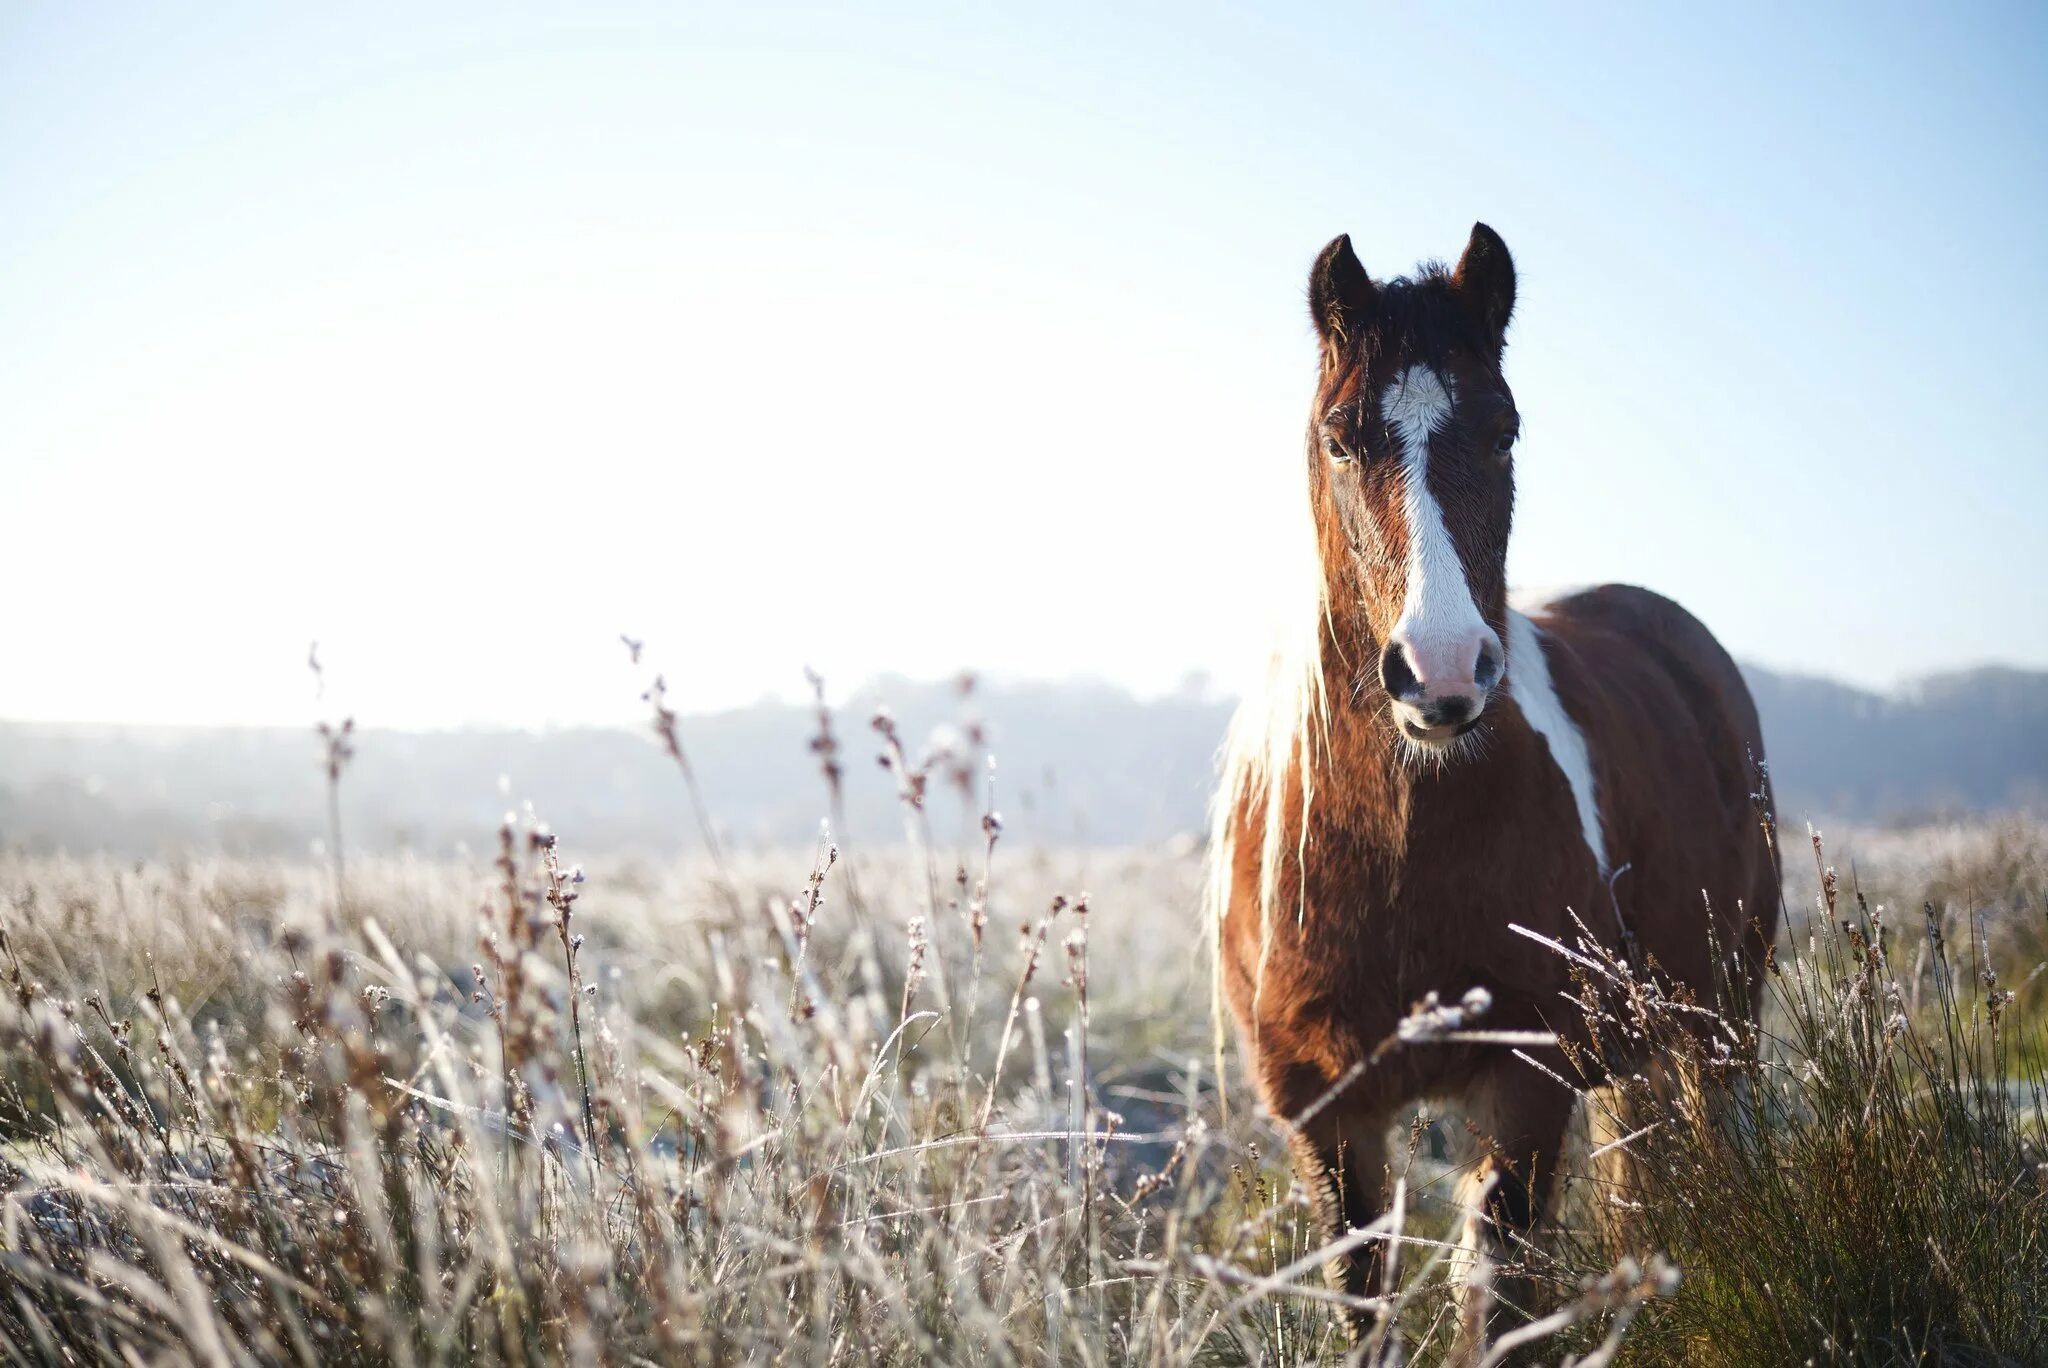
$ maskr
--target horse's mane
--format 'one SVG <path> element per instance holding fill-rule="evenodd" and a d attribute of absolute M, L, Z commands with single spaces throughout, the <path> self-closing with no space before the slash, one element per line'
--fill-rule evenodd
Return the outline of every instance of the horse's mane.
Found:
<path fill-rule="evenodd" d="M 1213 958 L 1212 1008 L 1218 1088 L 1224 1083 L 1224 1028 L 1222 926 L 1232 902 L 1240 835 L 1256 833 L 1259 843 L 1260 984 L 1281 897 L 1281 873 L 1285 863 L 1289 787 L 1299 785 L 1300 801 L 1296 861 L 1296 916 L 1304 911 L 1306 840 L 1319 760 L 1327 756 L 1330 709 L 1329 692 L 1323 664 L 1323 644 L 1329 610 L 1327 585 L 1309 492 L 1303 491 L 1295 557 L 1298 573 L 1310 582 L 1293 590 L 1288 617 L 1280 626 L 1262 686 L 1249 691 L 1234 713 L 1220 755 L 1220 778 L 1211 802 L 1203 914 Z"/>
<path fill-rule="evenodd" d="M 1327 753 L 1330 700 L 1321 651 L 1329 602 L 1311 519 L 1304 507 L 1308 545 L 1300 555 L 1315 581 L 1291 608 L 1293 620 L 1281 624 L 1262 685 L 1249 692 L 1234 712 L 1221 753 L 1219 783 L 1211 803 L 1207 898 L 1214 918 L 1220 920 L 1227 910 L 1233 884 L 1237 841 L 1249 810 L 1262 814 L 1250 824 L 1261 831 L 1259 911 L 1264 918 L 1279 904 L 1288 781 L 1299 784 L 1302 794 L 1301 818 L 1305 820 L 1314 788 L 1320 755 Z"/>

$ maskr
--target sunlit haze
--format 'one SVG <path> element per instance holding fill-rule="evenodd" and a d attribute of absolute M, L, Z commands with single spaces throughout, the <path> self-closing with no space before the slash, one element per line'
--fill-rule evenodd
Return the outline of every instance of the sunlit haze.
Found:
<path fill-rule="evenodd" d="M 1289 18 L 1186 6 L 895 7 L 488 6 L 8 6 L 0 16 L 0 580 L 8 601 L 0 718 L 286 723 L 342 708 L 383 726 L 621 720 L 641 706 L 618 633 L 640 636 L 688 709 L 800 693 L 807 663 L 844 688 L 881 673 L 1100 678 L 1158 693 L 1203 670 L 1224 690 L 1248 679 L 1279 595 L 1314 361 L 1303 283 L 1320 245 L 1346 230 L 1375 276 L 1459 251 L 1475 218 L 1502 232 L 1522 273 L 1507 370 L 1526 420 L 1511 571 L 1519 584 L 1635 580 L 1685 601 L 1744 659 L 1877 685 L 1986 661 L 2048 666 L 2046 251 L 2048 21 L 2040 10 L 1785 10 L 1297 9 Z M 304 658 L 316 638 L 331 679 L 317 705 Z"/>

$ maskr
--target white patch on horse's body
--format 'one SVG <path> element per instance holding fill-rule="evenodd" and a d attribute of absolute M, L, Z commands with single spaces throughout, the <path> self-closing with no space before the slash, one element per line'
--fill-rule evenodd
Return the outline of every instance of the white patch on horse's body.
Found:
<path fill-rule="evenodd" d="M 1583 732 L 1565 710 L 1551 678 L 1540 629 L 1525 613 L 1511 608 L 1508 614 L 1506 682 L 1530 726 L 1545 739 L 1551 757 L 1565 776 L 1574 798 L 1583 836 L 1604 879 L 1610 871 L 1588 747 Z"/>
<path fill-rule="evenodd" d="M 1403 510 L 1409 539 L 1406 598 L 1393 638 L 1407 641 L 1419 657 L 1433 665 L 1436 652 L 1470 640 L 1487 629 L 1472 596 L 1461 558 L 1445 524 L 1442 508 L 1427 482 L 1430 436 L 1450 418 L 1454 397 L 1441 377 L 1431 368 L 1417 364 L 1388 386 L 1382 401 L 1384 417 L 1402 441 L 1404 470 Z"/>

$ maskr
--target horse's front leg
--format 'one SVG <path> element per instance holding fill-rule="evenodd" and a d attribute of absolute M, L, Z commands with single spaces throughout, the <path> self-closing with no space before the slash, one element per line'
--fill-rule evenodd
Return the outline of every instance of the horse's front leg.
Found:
<path fill-rule="evenodd" d="M 1461 1186 L 1460 1200 L 1465 1209 L 1460 1243 L 1463 1249 L 1457 1342 L 1448 1363 L 1474 1361 L 1487 1341 L 1528 1317 L 1533 1286 L 1528 1279 L 1513 1275 L 1513 1268 L 1527 1257 L 1524 1247 L 1547 1210 L 1556 1185 L 1566 1134 L 1578 1095 L 1555 1079 L 1518 1060 L 1510 1059 L 1481 1074 L 1465 1097 L 1463 1110 L 1482 1147 L 1482 1158 Z"/>
<path fill-rule="evenodd" d="M 1319 1238 L 1325 1246 L 1341 1243 L 1349 1233 L 1374 1225 L 1386 1211 L 1388 1113 L 1384 1108 L 1367 1105 L 1362 1098 L 1329 1095 L 1326 1087 L 1309 1087 L 1296 1078 L 1295 1087 L 1279 1089 L 1275 1111 L 1285 1122 L 1296 1174 L 1311 1196 Z M 1376 1294 L 1384 1242 L 1374 1239 L 1335 1253 L 1323 1265 L 1326 1283 L 1359 1303 L 1346 1308 L 1354 1332 L 1373 1318 L 1364 1302 Z"/>

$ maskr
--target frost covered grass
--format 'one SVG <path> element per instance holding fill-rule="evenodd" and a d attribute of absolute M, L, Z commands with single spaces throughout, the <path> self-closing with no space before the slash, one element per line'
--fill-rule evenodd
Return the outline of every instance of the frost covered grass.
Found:
<path fill-rule="evenodd" d="M 1514 1269 L 1473 1269 L 1452 1246 L 1463 1214 L 1442 1200 L 1466 1155 L 1446 1122 L 1411 1127 L 1388 1221 L 1345 1238 L 1389 1247 L 1382 1294 L 1355 1303 L 1323 1286 L 1307 1203 L 1284 1168 L 1285 1140 L 1233 1078 L 1227 1110 L 1211 1068 L 1197 907 L 1199 852 L 1011 850 L 968 758 L 918 754 L 884 716 L 873 733 L 903 799 L 906 840 L 890 849 L 742 855 L 723 848 L 707 810 L 696 856 L 668 865 L 577 866 L 573 839 L 521 813 L 476 864 L 374 858 L 284 865 L 204 859 L 158 864 L 0 856 L 0 1337 L 15 1362 L 621 1362 L 1439 1362 L 1452 1342 L 1459 1286 L 1534 1286 L 1530 1318 L 1473 1360 L 1672 1363 L 2038 1361 L 2048 1352 L 2039 1073 L 2041 831 L 2026 825 L 1874 848 L 1857 875 L 1890 901 L 1864 911 L 1836 878 L 1782 951 L 1762 1032 L 1715 1026 L 1589 953 L 1584 1010 L 1653 1053 L 1642 1082 L 1593 1097 L 1587 1110 L 1621 1142 L 1584 1162 L 1555 1230 Z M 1386 1047 L 1419 1050 L 1485 1020 L 1453 987 Z M 820 710 L 821 813 L 843 780 L 831 718 Z M 688 782 L 687 750 L 655 689 L 656 732 Z M 335 731 L 332 782 L 346 784 L 346 733 Z"/>
<path fill-rule="evenodd" d="M 2048 875 L 2038 828 L 2008 823 L 1975 832 L 1930 832 L 1858 843 L 1892 855 L 1873 866 L 1871 886 L 1913 893 L 1888 905 L 1828 861 L 1819 835 L 1803 841 L 1809 900 L 1791 904 L 1786 936 L 1763 979 L 1761 1025 L 1734 1023 L 1670 995 L 1593 945 L 1577 945 L 1582 1012 L 1602 1028 L 1592 1054 L 1650 1060 L 1588 1096 L 1589 1131 L 1607 1149 L 1577 1175 L 1575 1225 L 1544 1255 L 1564 1269 L 1596 1267 L 1616 1250 L 1655 1247 L 1685 1271 L 1681 1288 L 1640 1317 L 1622 1361 L 1708 1366 L 1775 1363 L 2008 1364 L 2048 1362 L 2048 1042 L 2038 997 Z"/>

